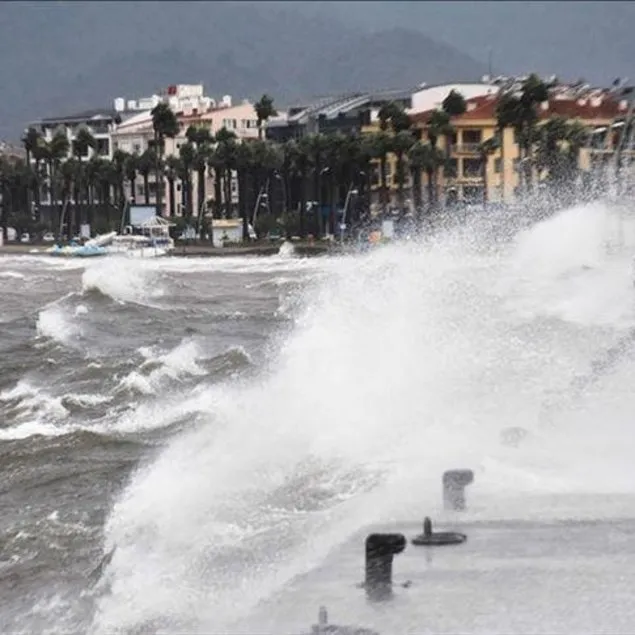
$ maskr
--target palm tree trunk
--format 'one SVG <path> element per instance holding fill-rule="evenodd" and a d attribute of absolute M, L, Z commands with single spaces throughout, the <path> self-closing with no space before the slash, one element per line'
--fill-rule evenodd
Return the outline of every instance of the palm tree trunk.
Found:
<path fill-rule="evenodd" d="M 215 197 L 214 205 L 216 216 L 216 218 L 220 219 L 222 215 L 222 181 L 221 170 L 218 168 L 214 168 L 214 199 Z"/>
<path fill-rule="evenodd" d="M 382 211 L 384 211 L 388 204 L 387 171 L 386 173 L 387 162 L 387 158 L 385 154 L 380 158 L 380 169 L 381 191 L 381 197 L 380 195 Z"/>
<path fill-rule="evenodd" d="M 307 232 L 306 229 L 306 176 L 305 172 L 302 172 L 299 177 L 300 183 L 300 198 L 299 221 L 299 226 L 300 236 L 303 241 L 306 237 Z"/>
<path fill-rule="evenodd" d="M 155 130 L 155 165 L 156 199 L 156 216 L 163 216 L 163 193 L 162 189 L 163 184 L 163 180 L 161 172 L 161 165 L 163 144 L 159 134 Z"/>
<path fill-rule="evenodd" d="M 174 216 L 175 212 L 175 182 L 173 178 L 169 180 L 169 194 L 170 216 Z"/>
<path fill-rule="evenodd" d="M 396 174 L 398 182 L 398 202 L 400 210 L 402 210 L 404 206 L 403 183 L 404 185 L 403 162 L 403 153 L 399 152 L 397 155 Z"/>
<path fill-rule="evenodd" d="M 242 240 L 245 244 L 249 239 L 249 220 L 247 206 L 248 203 L 247 198 L 247 183 L 248 175 L 246 169 L 240 169 L 237 176 L 238 180 L 238 197 L 239 215 L 242 220 Z"/>
<path fill-rule="evenodd" d="M 427 176 L 428 198 L 428 213 L 432 210 L 435 202 L 434 187 L 435 186 L 434 181 L 434 170 L 428 169 L 426 172 Z"/>
<path fill-rule="evenodd" d="M 483 208 L 486 209 L 488 201 L 488 194 L 487 171 L 487 165 L 488 155 L 484 153 L 481 157 L 482 174 L 483 186 Z"/>
<path fill-rule="evenodd" d="M 232 197 L 231 192 L 232 172 L 229 168 L 225 172 L 224 187 L 225 185 L 225 218 L 230 219 L 232 216 Z"/>

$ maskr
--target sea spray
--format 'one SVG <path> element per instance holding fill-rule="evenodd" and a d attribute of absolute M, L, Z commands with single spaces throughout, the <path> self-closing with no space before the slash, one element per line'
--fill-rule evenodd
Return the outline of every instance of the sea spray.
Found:
<path fill-rule="evenodd" d="M 559 284 L 564 271 L 588 264 L 600 272 L 630 267 L 630 255 L 610 256 L 600 248 L 604 238 L 597 230 L 609 213 L 601 205 L 572 210 L 552 219 L 560 226 L 548 231 L 548 220 L 512 243 L 491 246 L 477 225 L 416 244 L 381 248 L 368 255 L 327 261 L 328 275 L 305 293 L 302 309 L 260 378 L 200 388 L 193 399 L 210 413 L 206 423 L 177 437 L 154 464 L 140 470 L 114 507 L 106 528 L 107 549 L 118 546 L 107 572 L 112 591 L 99 604 L 93 631 L 118 632 L 145 626 L 201 632 L 222 629 L 293 578 L 319 564 L 328 552 L 366 523 L 407 516 L 415 506 L 431 508 L 438 503 L 440 474 L 449 467 L 465 466 L 475 470 L 474 505 L 477 513 L 487 515 L 487 504 L 519 491 L 572 492 L 623 489 L 634 476 L 631 447 L 621 446 L 630 429 L 631 399 L 621 386 L 622 366 L 595 387 L 596 404 L 586 413 L 572 407 L 559 413 L 552 432 L 537 429 L 541 405 L 554 388 L 565 392 L 573 374 L 585 372 L 591 360 L 620 336 L 615 313 L 598 326 L 596 306 L 579 301 L 581 288 L 595 289 L 592 279 L 581 277 L 580 287 Z M 577 250 L 580 260 L 549 259 L 545 236 L 555 244 L 577 234 L 584 238 Z M 518 424 L 535 433 L 517 448 L 500 446 L 500 430 Z M 626 287 L 616 283 L 602 300 L 622 302 Z M 558 294 L 542 293 L 536 284 L 524 284 L 532 275 L 546 286 L 559 285 Z M 612 416 L 608 437 L 597 424 L 604 408 Z M 601 440 L 605 458 L 594 453 L 593 444 L 579 439 Z M 504 512 L 523 516 L 523 500 Z M 632 318 L 625 304 L 619 320 Z M 575 312 L 562 310 L 563 303 L 575 304 Z M 542 264 L 531 274 L 530 263 Z"/>

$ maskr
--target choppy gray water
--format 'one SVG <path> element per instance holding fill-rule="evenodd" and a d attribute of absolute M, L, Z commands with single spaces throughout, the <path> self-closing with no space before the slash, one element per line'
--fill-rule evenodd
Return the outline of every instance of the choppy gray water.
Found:
<path fill-rule="evenodd" d="M 289 326 L 294 288 L 315 268 L 310 260 L 293 263 L 286 259 L 174 260 L 139 262 L 115 259 L 89 262 L 63 261 L 41 256 L 0 257 L 0 460 L 1 469 L 0 572 L 2 629 L 36 632 L 43 628 L 58 630 L 55 605 L 63 614 L 87 587 L 86 575 L 102 559 L 103 523 L 115 497 L 140 462 L 149 461 L 181 428 L 195 426 L 208 412 L 190 399 L 205 386 L 258 372 L 272 338 Z"/>
<path fill-rule="evenodd" d="M 320 259 L 266 258 L 65 261 L 32 256 L 0 258 L 0 624 L 3 632 L 88 632 L 92 633 L 257 631 L 259 623 L 291 633 L 303 598 L 338 597 L 337 575 L 297 592 L 297 580 L 322 566 L 367 524 L 408 519 L 438 507 L 438 478 L 447 466 L 468 465 L 477 471 L 469 519 L 475 521 L 578 518 L 635 518 L 631 382 L 634 352 L 627 346 L 580 391 L 574 381 L 594 374 L 594 363 L 635 327 L 631 259 L 635 242 L 627 231 L 620 249 L 606 248 L 615 229 L 612 209 L 593 205 L 568 211 L 544 223 L 496 241 L 485 223 L 420 243 L 383 248 L 366 255 Z M 503 446 L 500 431 L 512 424 L 530 431 L 520 448 Z M 291 588 L 288 609 L 267 614 L 267 602 Z M 470 630 L 469 614 L 462 623 L 437 621 L 437 630 Z M 88 576 L 114 546 L 114 556 L 97 581 Z M 402 620 L 394 632 L 417 631 Z"/>

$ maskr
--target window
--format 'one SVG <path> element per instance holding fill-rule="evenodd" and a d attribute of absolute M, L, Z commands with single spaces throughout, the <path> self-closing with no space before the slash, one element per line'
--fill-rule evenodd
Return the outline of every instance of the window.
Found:
<path fill-rule="evenodd" d="M 100 156 L 108 156 L 110 148 L 109 147 L 109 140 L 107 139 L 100 138 L 96 140 L 96 145 L 95 152 Z"/>
<path fill-rule="evenodd" d="M 480 159 L 463 159 L 463 176 L 467 178 L 473 178 L 482 176 L 482 167 Z"/>
<path fill-rule="evenodd" d="M 137 196 L 138 197 L 143 197 L 145 194 L 144 185 L 142 182 L 141 184 L 137 184 L 136 188 Z"/>
<path fill-rule="evenodd" d="M 498 174 L 502 172 L 502 159 L 500 158 L 496 158 L 494 162 L 494 172 Z"/>
<path fill-rule="evenodd" d="M 456 158 L 451 158 L 453 159 L 449 159 L 448 163 L 445 169 L 445 178 L 456 178 L 458 171 L 458 162 Z"/>
<path fill-rule="evenodd" d="M 464 130 L 462 134 L 462 140 L 463 144 L 480 144 L 482 140 L 482 135 L 481 130 Z"/>
<path fill-rule="evenodd" d="M 79 155 L 78 154 L 78 150 L 77 141 L 73 139 L 72 144 L 72 154 L 75 156 Z M 85 148 L 83 152 L 80 154 L 81 158 L 85 158 L 87 157 L 89 152 L 89 148 Z"/>

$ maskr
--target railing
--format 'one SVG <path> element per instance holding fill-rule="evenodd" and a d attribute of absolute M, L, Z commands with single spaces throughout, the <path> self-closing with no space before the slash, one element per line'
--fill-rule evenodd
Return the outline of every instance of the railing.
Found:
<path fill-rule="evenodd" d="M 460 175 L 455 173 L 451 175 L 445 174 L 444 179 L 446 183 L 457 183 L 465 181 L 483 181 L 483 176 L 481 171 L 465 171 Z"/>
<path fill-rule="evenodd" d="M 461 144 L 452 144 L 449 148 L 450 153 L 467 154 L 478 154 L 480 150 L 480 143 L 465 143 Z"/>
<path fill-rule="evenodd" d="M 466 179 L 472 180 L 477 179 L 482 180 L 483 176 L 483 174 L 481 170 L 477 170 L 473 171 L 464 171 L 461 178 Z"/>

